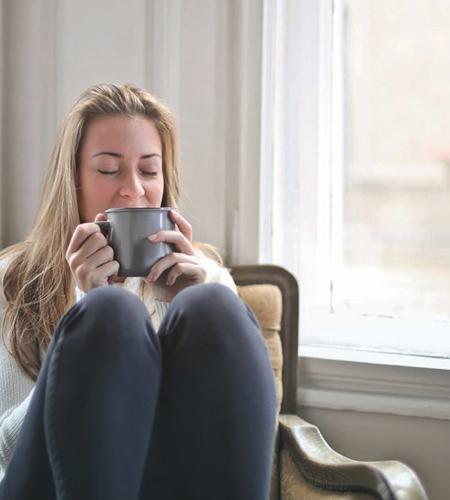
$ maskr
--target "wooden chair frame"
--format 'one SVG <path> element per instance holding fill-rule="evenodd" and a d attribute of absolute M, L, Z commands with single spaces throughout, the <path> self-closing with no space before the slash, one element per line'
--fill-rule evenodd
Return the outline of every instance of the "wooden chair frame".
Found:
<path fill-rule="evenodd" d="M 283 369 L 282 373 L 283 393 L 279 423 L 279 438 L 276 452 L 279 490 L 275 497 L 282 500 L 295 498 L 288 493 L 284 497 L 283 478 L 283 468 L 280 458 L 283 453 L 288 453 L 295 465 L 296 470 L 307 487 L 316 489 L 314 496 L 307 492 L 305 498 L 336 498 L 332 492 L 346 492 L 351 495 L 345 498 L 377 498 L 383 500 L 427 500 L 427 496 L 420 481 L 412 470 L 406 465 L 397 461 L 364 462 L 350 459 L 334 451 L 323 438 L 318 428 L 297 416 L 297 375 L 298 353 L 299 311 L 299 289 L 297 281 L 287 270 L 275 265 L 232 266 L 231 273 L 238 286 L 262 284 L 271 284 L 277 286 L 281 292 L 283 304 L 280 334 L 283 352 Z"/>

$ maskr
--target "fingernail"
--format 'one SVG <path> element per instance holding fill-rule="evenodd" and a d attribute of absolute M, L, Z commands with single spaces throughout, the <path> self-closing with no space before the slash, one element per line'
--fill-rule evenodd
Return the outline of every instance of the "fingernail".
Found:
<path fill-rule="evenodd" d="M 154 234 L 148 237 L 148 239 L 152 241 L 157 241 L 158 239 L 158 235 L 156 234 Z"/>

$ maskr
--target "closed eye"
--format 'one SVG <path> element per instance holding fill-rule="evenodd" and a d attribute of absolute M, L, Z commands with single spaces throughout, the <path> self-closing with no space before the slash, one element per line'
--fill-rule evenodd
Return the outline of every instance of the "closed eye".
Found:
<path fill-rule="evenodd" d="M 120 174 L 119 170 L 109 170 L 97 169 L 97 172 L 104 175 L 111 175 Z M 159 172 L 157 171 L 150 171 L 140 170 L 141 175 L 145 176 L 154 177 L 158 176 Z"/>
<path fill-rule="evenodd" d="M 107 170 L 105 170 L 97 169 L 98 172 L 105 175 L 113 175 L 119 172 L 118 171 L 118 170 L 113 171 Z"/>
<path fill-rule="evenodd" d="M 145 176 L 148 176 L 155 177 L 159 174 L 158 173 L 157 171 L 147 171 L 141 170 L 141 174 Z"/>

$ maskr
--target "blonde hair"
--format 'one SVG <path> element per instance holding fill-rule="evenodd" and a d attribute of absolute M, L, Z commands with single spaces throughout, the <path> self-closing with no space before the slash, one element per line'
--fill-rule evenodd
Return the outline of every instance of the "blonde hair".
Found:
<path fill-rule="evenodd" d="M 175 125 L 170 111 L 146 90 L 130 85 L 100 84 L 87 89 L 74 104 L 64 120 L 50 161 L 40 206 L 35 224 L 26 240 L 0 252 L 0 258 L 12 257 L 3 279 L 3 288 L 7 303 L 4 316 L 3 335 L 8 332 L 9 338 L 4 340 L 12 355 L 26 374 L 36 380 L 41 364 L 41 353 L 46 351 L 58 321 L 75 301 L 75 284 L 65 257 L 66 249 L 76 226 L 80 223 L 76 189 L 77 181 L 77 158 L 87 125 L 92 118 L 117 114 L 129 116 L 142 116 L 152 120 L 158 131 L 162 142 L 164 187 L 162 206 L 177 207 L 180 193 L 180 176 L 178 163 Z"/>

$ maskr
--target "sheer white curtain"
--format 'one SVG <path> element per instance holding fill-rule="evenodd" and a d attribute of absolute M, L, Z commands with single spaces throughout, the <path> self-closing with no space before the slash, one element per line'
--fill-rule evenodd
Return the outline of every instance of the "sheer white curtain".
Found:
<path fill-rule="evenodd" d="M 31 2 L 16 2 L 12 0 L 2 0 L 2 41 L 4 45 L 2 53 L 2 122 L 1 137 L 2 157 L 1 168 L 2 188 L 1 192 L 2 246 L 9 245 L 22 239 L 33 223 L 40 196 L 43 177 L 50 154 L 52 141 L 55 131 L 55 77 L 54 66 L 55 0 L 38 0 Z"/>
<path fill-rule="evenodd" d="M 317 267 L 323 271 L 328 262 L 320 254 L 318 242 L 324 239 L 328 227 L 318 225 L 318 217 L 327 222 L 321 211 L 317 171 L 324 163 L 323 155 L 326 149 L 320 148 L 318 131 L 321 114 L 326 114 L 326 110 L 321 107 L 320 95 L 325 89 L 321 88 L 320 70 L 320 3 L 313 0 L 265 0 L 264 56 L 265 70 L 263 74 L 263 123 L 262 192 L 266 202 L 261 205 L 261 217 L 271 223 L 265 226 L 265 234 L 261 244 L 263 251 L 263 260 L 282 265 L 295 274 L 301 283 L 301 308 L 304 312 L 315 299 L 314 294 L 318 293 L 317 278 L 311 270 Z"/>

